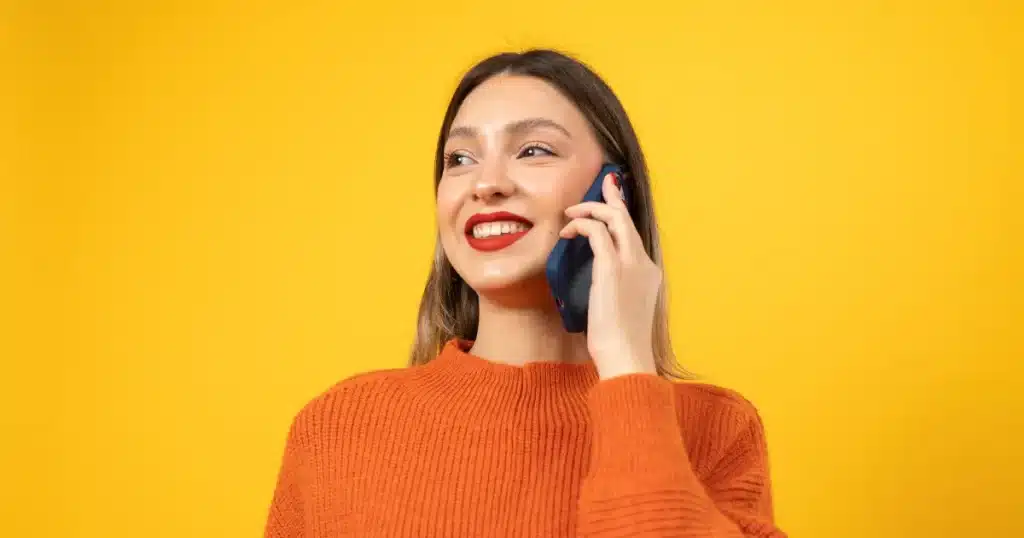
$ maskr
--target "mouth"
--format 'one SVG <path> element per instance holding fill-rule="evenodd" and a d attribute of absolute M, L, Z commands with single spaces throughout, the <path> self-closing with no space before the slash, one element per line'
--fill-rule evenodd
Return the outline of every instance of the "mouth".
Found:
<path fill-rule="evenodd" d="M 487 252 L 501 250 L 513 244 L 526 235 L 533 226 L 532 222 L 521 216 L 507 212 L 498 212 L 483 214 L 475 214 L 468 219 L 464 230 L 469 244 L 474 249 Z"/>

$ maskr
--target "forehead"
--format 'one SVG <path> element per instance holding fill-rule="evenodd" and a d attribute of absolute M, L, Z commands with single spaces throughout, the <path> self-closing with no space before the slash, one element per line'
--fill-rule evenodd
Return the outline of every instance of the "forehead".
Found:
<path fill-rule="evenodd" d="M 587 125 L 586 120 L 573 103 L 554 87 L 541 79 L 526 76 L 510 75 L 499 75 L 487 80 L 475 89 L 466 97 L 455 118 L 453 125 L 478 126 L 499 125 L 527 118 L 543 117 L 560 123 L 571 131 L 585 129 Z"/>

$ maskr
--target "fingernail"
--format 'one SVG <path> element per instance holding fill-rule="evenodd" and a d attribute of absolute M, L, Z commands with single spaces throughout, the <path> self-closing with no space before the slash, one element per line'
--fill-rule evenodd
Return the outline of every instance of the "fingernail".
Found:
<path fill-rule="evenodd" d="M 613 173 L 610 173 L 613 182 L 615 186 L 619 186 L 620 182 L 619 177 L 617 173 L 611 172 Z"/>

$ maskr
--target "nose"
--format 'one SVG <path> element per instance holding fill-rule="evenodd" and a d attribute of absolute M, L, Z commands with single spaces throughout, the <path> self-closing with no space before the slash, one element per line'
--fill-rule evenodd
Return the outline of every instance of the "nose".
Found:
<path fill-rule="evenodd" d="M 507 167 L 499 163 L 490 163 L 487 165 L 483 166 L 481 172 L 474 180 L 472 186 L 472 193 L 475 199 L 484 202 L 489 202 L 511 196 L 515 190 L 515 184 L 509 177 L 507 173 Z"/>

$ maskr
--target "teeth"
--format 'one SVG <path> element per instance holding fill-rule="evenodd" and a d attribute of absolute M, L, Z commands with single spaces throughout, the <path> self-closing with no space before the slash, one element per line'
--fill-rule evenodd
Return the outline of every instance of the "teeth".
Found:
<path fill-rule="evenodd" d="M 478 238 L 485 238 L 505 234 L 518 233 L 528 230 L 529 226 L 520 222 L 506 221 L 483 223 L 473 226 L 472 233 L 473 237 Z"/>

